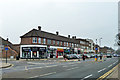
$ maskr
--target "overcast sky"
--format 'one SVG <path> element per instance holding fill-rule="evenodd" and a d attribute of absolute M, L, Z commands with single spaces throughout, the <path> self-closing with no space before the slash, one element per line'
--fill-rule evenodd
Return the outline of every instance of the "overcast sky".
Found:
<path fill-rule="evenodd" d="M 56 33 L 56 31 L 59 31 L 59 34 L 65 36 L 66 36 L 69 34 L 72 36 L 77 36 L 77 38 L 89 38 L 94 40 L 95 43 L 95 39 L 103 38 L 102 41 L 102 46 L 106 46 L 113 47 L 114 49 L 115 37 L 116 33 L 117 35 L 118 29 L 118 4 L 117 0 L 99 0 L 101 1 L 96 0 L 92 0 L 88 2 L 88 0 L 83 0 L 85 1 L 79 0 L 0 0 L 0 27 L 2 31 L 0 31 L 0 36 L 1 36 L 6 39 L 8 35 L 8 37 L 11 42 L 15 44 L 19 44 L 20 42 L 20 36 L 21 36 L 32 29 L 35 28 L 37 29 L 37 27 L 39 24 L 42 28 L 42 30 L 53 33 Z"/>

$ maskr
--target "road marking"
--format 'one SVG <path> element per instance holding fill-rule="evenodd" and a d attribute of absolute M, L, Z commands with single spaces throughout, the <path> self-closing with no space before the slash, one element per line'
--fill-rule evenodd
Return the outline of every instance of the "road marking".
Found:
<path fill-rule="evenodd" d="M 53 73 L 49 73 L 41 75 L 39 76 L 44 76 L 54 74 L 57 72 L 51 72 Z"/>
<path fill-rule="evenodd" d="M 106 69 L 106 68 L 102 69 L 97 72 L 100 73 L 102 71 Z"/>
<path fill-rule="evenodd" d="M 53 65 L 51 66 L 44 66 L 47 67 L 54 67 L 59 65 Z"/>
<path fill-rule="evenodd" d="M 108 66 L 109 67 L 113 66 L 112 65 L 112 64 Z"/>
<path fill-rule="evenodd" d="M 62 66 L 65 67 L 69 67 L 67 66 Z"/>
<path fill-rule="evenodd" d="M 40 76 L 32 76 L 34 77 L 29 77 L 31 78 L 35 78 Z"/>
<path fill-rule="evenodd" d="M 91 74 L 87 76 L 80 80 L 83 80 L 92 76 L 92 74 Z"/>
<path fill-rule="evenodd" d="M 74 63 L 68 63 L 71 64 L 76 64 Z"/>
<path fill-rule="evenodd" d="M 112 63 L 115 64 L 115 63 L 116 62 Z"/>
<path fill-rule="evenodd" d="M 64 67 L 70 67 L 73 66 L 71 67 L 76 66 L 78 65 L 72 65 L 70 66 L 61 66 Z"/>
<path fill-rule="evenodd" d="M 29 69 L 33 69 L 42 68 L 44 67 L 36 67 L 32 68 L 27 68 Z"/>
<path fill-rule="evenodd" d="M 79 68 L 80 67 L 77 67 L 68 69 L 66 70 L 71 70 Z"/>

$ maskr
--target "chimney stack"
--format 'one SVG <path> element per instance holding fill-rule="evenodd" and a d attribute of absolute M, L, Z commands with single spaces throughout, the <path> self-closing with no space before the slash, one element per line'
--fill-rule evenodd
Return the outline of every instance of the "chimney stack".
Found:
<path fill-rule="evenodd" d="M 70 38 L 70 35 L 68 35 L 68 38 Z"/>
<path fill-rule="evenodd" d="M 76 36 L 74 36 L 74 39 L 76 39 Z"/>
<path fill-rule="evenodd" d="M 74 39 L 74 36 L 72 36 L 72 39 Z"/>
<path fill-rule="evenodd" d="M 38 26 L 38 30 L 42 31 L 41 30 L 41 26 Z"/>
<path fill-rule="evenodd" d="M 10 40 L 8 39 L 7 37 L 6 41 Z"/>
<path fill-rule="evenodd" d="M 56 35 L 59 35 L 59 33 L 60 32 L 56 31 Z"/>

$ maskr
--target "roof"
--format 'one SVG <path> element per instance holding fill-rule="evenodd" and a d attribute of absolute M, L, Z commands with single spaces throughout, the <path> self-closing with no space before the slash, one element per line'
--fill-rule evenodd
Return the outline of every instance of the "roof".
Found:
<path fill-rule="evenodd" d="M 9 46 L 13 45 L 11 42 L 6 40 L 1 37 L 0 38 L 2 45 L 9 45 Z"/>
<path fill-rule="evenodd" d="M 30 37 L 40 37 L 44 38 L 53 39 L 61 41 L 66 41 L 70 42 L 79 43 L 77 40 L 63 36 L 54 34 L 52 33 L 47 32 L 35 29 L 32 29 L 32 30 L 22 36 L 21 37 L 21 38 Z"/>

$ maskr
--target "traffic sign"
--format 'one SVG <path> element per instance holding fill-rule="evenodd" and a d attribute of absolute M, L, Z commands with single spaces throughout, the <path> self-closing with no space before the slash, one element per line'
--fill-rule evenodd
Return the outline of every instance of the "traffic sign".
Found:
<path fill-rule="evenodd" d="M 98 50 L 98 48 L 95 48 L 95 50 Z"/>
<path fill-rule="evenodd" d="M 6 47 L 5 49 L 7 52 L 8 48 L 8 47 Z"/>

